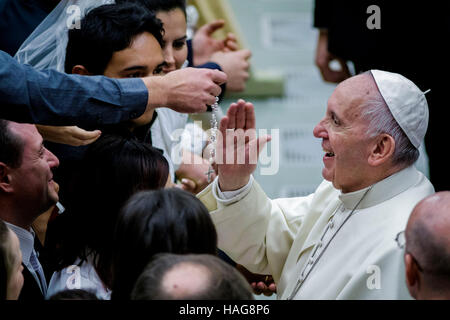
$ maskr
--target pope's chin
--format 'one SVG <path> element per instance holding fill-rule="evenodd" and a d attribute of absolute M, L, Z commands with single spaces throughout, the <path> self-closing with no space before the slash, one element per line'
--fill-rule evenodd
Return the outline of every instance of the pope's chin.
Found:
<path fill-rule="evenodd" d="M 322 170 L 322 175 L 324 179 L 328 181 L 333 182 L 334 172 L 334 170 L 326 167 L 325 166 Z"/>
<path fill-rule="evenodd" d="M 324 167 L 322 170 L 322 175 L 324 179 L 328 181 L 333 182 L 334 172 L 334 157 L 328 157 L 326 154 L 323 158 Z"/>

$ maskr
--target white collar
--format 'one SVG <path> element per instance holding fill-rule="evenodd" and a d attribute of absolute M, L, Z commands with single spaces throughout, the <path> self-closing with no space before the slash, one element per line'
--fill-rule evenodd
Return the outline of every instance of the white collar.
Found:
<path fill-rule="evenodd" d="M 367 193 L 367 194 L 358 206 L 358 209 L 362 209 L 374 206 L 392 198 L 416 184 L 420 178 L 420 174 L 414 166 L 409 166 L 374 184 L 371 191 Z M 340 193 L 339 198 L 342 202 L 345 208 L 350 210 L 354 208 L 363 195 L 370 187 L 348 193 Z"/>
<path fill-rule="evenodd" d="M 15 225 L 9 223 L 5 221 L 5 222 L 9 228 L 13 231 L 14 231 L 18 238 L 20 243 L 20 247 L 22 254 L 22 262 L 26 265 L 28 265 L 32 251 L 34 250 L 34 239 L 35 235 L 34 231 L 30 228 L 28 231 L 22 228 Z"/>

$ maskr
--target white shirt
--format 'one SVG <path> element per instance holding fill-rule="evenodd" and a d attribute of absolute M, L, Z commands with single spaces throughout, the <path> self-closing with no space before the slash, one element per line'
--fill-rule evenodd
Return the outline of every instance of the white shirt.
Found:
<path fill-rule="evenodd" d="M 94 267 L 91 256 L 89 256 L 88 261 L 84 261 L 80 266 L 80 260 L 78 257 L 74 263 L 74 264 L 54 273 L 49 284 L 47 294 L 47 299 L 53 295 L 63 290 L 82 289 L 94 293 L 99 299 L 106 300 L 111 300 L 111 291 L 103 284 Z"/>
<path fill-rule="evenodd" d="M 34 244 L 35 234 L 31 227 L 28 231 L 22 228 L 15 225 L 9 223 L 5 221 L 6 225 L 16 234 L 19 240 L 20 244 L 20 249 L 22 253 L 22 262 L 35 279 L 44 295 L 47 288 L 42 288 L 42 285 L 30 261 L 30 258 L 33 251 L 36 255 L 37 258 L 38 255 L 34 248 Z M 46 281 L 44 273 L 43 275 L 42 273 L 43 281 Z"/>

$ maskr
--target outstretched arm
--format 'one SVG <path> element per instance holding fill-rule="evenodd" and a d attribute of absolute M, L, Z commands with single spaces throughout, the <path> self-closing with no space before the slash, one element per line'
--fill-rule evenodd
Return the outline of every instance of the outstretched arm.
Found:
<path fill-rule="evenodd" d="M 227 78 L 225 73 L 215 70 L 187 68 L 183 70 L 175 71 L 164 77 L 151 77 L 140 79 L 111 79 L 101 76 L 84 76 L 63 74 L 53 70 L 38 71 L 27 65 L 21 64 L 4 52 L 0 51 L 0 118 L 21 122 L 51 125 L 73 125 L 94 127 L 99 125 L 114 124 L 143 116 L 148 119 L 147 113 L 152 113 L 155 108 L 168 106 L 176 111 L 185 113 L 205 111 L 207 105 L 213 104 L 217 95 L 221 93 L 220 84 L 225 82 Z"/>

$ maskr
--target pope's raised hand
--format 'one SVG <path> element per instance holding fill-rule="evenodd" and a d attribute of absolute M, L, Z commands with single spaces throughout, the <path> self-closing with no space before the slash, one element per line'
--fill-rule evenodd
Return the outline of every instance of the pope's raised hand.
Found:
<path fill-rule="evenodd" d="M 250 176 L 256 168 L 259 154 L 267 142 L 271 140 L 270 135 L 265 135 L 258 138 L 256 134 L 254 105 L 241 99 L 236 103 L 231 104 L 226 116 L 221 119 L 217 143 L 216 161 L 218 169 L 220 190 L 225 191 L 236 190 L 244 186 L 248 183 Z"/>

